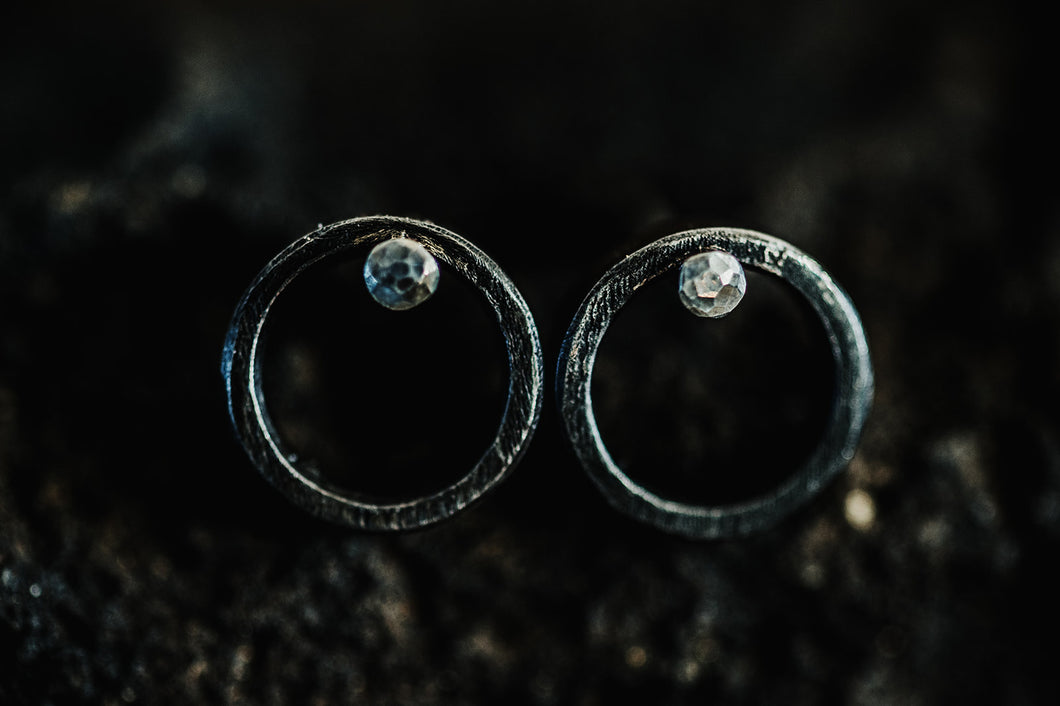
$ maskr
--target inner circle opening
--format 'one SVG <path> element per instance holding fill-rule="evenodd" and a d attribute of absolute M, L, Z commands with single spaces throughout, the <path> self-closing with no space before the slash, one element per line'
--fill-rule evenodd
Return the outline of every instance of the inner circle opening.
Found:
<path fill-rule="evenodd" d="M 268 415 L 295 467 L 310 479 L 350 497 L 378 504 L 402 502 L 436 493 L 464 478 L 493 442 L 504 410 L 508 385 L 507 355 L 504 340 L 493 311 L 475 286 L 443 264 L 438 290 L 427 302 L 406 311 L 389 311 L 371 299 L 362 274 L 369 248 L 359 248 L 348 256 L 336 255 L 313 264 L 292 281 L 272 305 L 263 332 L 262 383 Z"/>
<path fill-rule="evenodd" d="M 690 314 L 678 300 L 676 266 L 640 288 L 614 316 L 597 352 L 591 384 L 593 407 L 601 437 L 615 462 L 630 479 L 662 498 L 695 505 L 716 506 L 749 501 L 770 493 L 797 473 L 823 438 L 835 393 L 835 366 L 824 327 L 808 301 L 785 281 L 746 266 L 747 292 L 737 309 L 721 319 L 705 319 Z"/>

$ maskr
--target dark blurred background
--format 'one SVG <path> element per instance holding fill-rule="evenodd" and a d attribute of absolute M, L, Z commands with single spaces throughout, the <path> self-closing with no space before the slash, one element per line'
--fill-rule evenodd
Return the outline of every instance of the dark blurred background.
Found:
<path fill-rule="evenodd" d="M 1049 569 L 1060 547 L 1060 212 L 1056 204 L 1055 61 L 1046 22 L 1028 4 L 991 2 L 456 2 L 277 2 L 53 4 L 0 12 L 0 703 L 202 703 L 557 704 L 652 703 L 1051 704 L 1060 701 L 1056 664 L 1060 582 Z M 476 242 L 508 272 L 528 301 L 541 331 L 550 382 L 540 428 L 522 464 L 501 488 L 446 524 L 401 535 L 371 535 L 328 525 L 297 510 L 259 477 L 233 437 L 218 365 L 228 317 L 255 273 L 288 242 L 323 223 L 371 213 L 427 218 Z M 851 468 L 776 529 L 748 539 L 699 543 L 666 535 L 612 512 L 581 470 L 562 436 L 550 384 L 563 333 L 583 294 L 622 255 L 677 229 L 718 224 L 758 229 L 787 239 L 817 257 L 850 293 L 863 316 L 877 371 L 877 400 Z M 367 302 L 356 256 L 298 280 L 270 320 L 266 389 L 282 433 L 331 482 L 378 497 L 409 497 L 460 478 L 490 441 L 504 403 L 506 372 L 500 333 L 476 291 L 445 271 L 438 295 L 414 313 L 390 314 Z M 602 347 L 593 389 L 602 432 L 616 458 L 641 482 L 672 497 L 711 503 L 751 498 L 788 476 L 817 443 L 831 399 L 831 360 L 815 317 L 783 284 L 754 275 L 744 306 L 722 322 L 697 321 L 679 306 L 672 276 L 646 287 L 617 318 Z"/>

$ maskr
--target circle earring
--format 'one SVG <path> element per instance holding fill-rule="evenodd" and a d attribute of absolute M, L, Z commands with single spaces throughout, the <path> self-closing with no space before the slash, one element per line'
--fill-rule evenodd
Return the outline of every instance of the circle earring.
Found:
<path fill-rule="evenodd" d="M 300 507 L 324 519 L 367 530 L 396 530 L 426 526 L 450 517 L 498 484 L 516 465 L 534 433 L 542 406 L 543 359 L 538 332 L 526 302 L 507 275 L 484 253 L 467 240 L 434 224 L 405 218 L 379 216 L 352 219 L 324 226 L 292 243 L 268 263 L 249 286 L 235 310 L 225 340 L 222 363 L 229 415 L 241 444 L 256 467 L 267 480 Z M 370 295 L 387 309 L 400 310 L 415 307 L 433 294 L 440 278 L 439 263 L 470 281 L 485 297 L 495 314 L 505 340 L 509 372 L 508 395 L 500 425 L 492 444 L 464 477 L 437 493 L 397 503 L 374 503 L 311 478 L 284 444 L 269 415 L 262 384 L 262 332 L 272 304 L 292 281 L 318 261 L 371 246 L 363 274 Z"/>
<path fill-rule="evenodd" d="M 767 528 L 807 501 L 851 461 L 873 397 L 873 375 L 867 342 L 857 311 L 849 297 L 814 259 L 781 239 L 749 230 L 726 228 L 711 228 L 679 232 L 654 242 L 626 257 L 603 276 L 584 299 L 565 336 L 557 370 L 557 397 L 565 431 L 581 463 L 611 504 L 617 509 L 661 529 L 694 538 L 740 537 Z M 806 298 L 824 325 L 834 359 L 836 390 L 827 428 L 819 445 L 795 475 L 773 491 L 748 502 L 718 506 L 691 505 L 660 497 L 635 482 L 615 463 L 602 440 L 593 410 L 590 388 L 596 352 L 614 315 L 642 285 L 680 265 L 679 298 L 696 315 L 712 318 L 724 316 L 737 306 L 747 288 L 742 264 L 782 278 Z"/>

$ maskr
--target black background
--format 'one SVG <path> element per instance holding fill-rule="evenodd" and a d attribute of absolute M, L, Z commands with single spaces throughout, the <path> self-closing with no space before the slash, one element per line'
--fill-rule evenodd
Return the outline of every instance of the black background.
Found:
<path fill-rule="evenodd" d="M 1060 543 L 1060 350 L 1060 220 L 1055 197 L 1055 64 L 1044 19 L 1020 4 L 889 2 L 434 3 L 406 2 L 46 5 L 0 15 L 0 702 L 9 703 L 708 703 L 1056 703 L 1057 581 L 1048 570 Z M 700 543 L 668 536 L 614 513 L 585 477 L 561 435 L 550 386 L 538 434 L 513 477 L 474 507 L 436 528 L 390 536 L 333 528 L 298 511 L 259 477 L 232 436 L 218 365 L 228 317 L 251 278 L 282 246 L 322 223 L 377 213 L 427 218 L 476 242 L 508 272 L 528 300 L 542 334 L 549 384 L 565 327 L 587 289 L 620 256 L 677 229 L 716 225 L 756 228 L 813 253 L 849 292 L 863 316 L 877 371 L 877 402 L 850 470 L 777 528 L 750 539 Z M 387 498 L 438 487 L 460 476 L 489 442 L 503 405 L 506 374 L 500 335 L 476 292 L 445 272 L 436 298 L 404 316 L 367 304 L 355 260 L 302 280 L 276 310 L 266 385 L 283 434 L 336 483 Z M 665 278 L 637 295 L 606 337 L 593 386 L 603 436 L 630 474 L 667 495 L 711 503 L 748 498 L 783 479 L 816 444 L 832 393 L 827 349 L 814 318 L 785 288 L 757 275 L 739 311 L 711 324 L 686 315 Z"/>

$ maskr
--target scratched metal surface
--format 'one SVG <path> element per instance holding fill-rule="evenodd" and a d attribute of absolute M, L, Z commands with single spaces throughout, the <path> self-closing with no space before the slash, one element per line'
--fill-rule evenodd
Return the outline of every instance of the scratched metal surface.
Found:
<path fill-rule="evenodd" d="M 858 313 L 847 295 L 811 257 L 778 238 L 756 232 L 729 228 L 711 228 L 672 234 L 632 253 L 609 270 L 586 296 L 572 322 L 560 351 L 556 376 L 558 408 L 564 428 L 579 459 L 613 506 L 647 523 L 689 537 L 705 539 L 742 536 L 769 528 L 811 498 L 852 460 L 873 396 L 872 366 L 866 339 Z M 734 255 L 740 262 L 782 278 L 807 299 L 822 322 L 835 364 L 835 388 L 827 425 L 817 447 L 801 467 L 790 469 L 790 477 L 759 497 L 728 505 L 697 505 L 660 497 L 630 479 L 613 460 L 600 434 L 593 409 L 591 385 L 596 354 L 614 315 L 641 287 L 666 272 L 679 267 L 690 255 L 718 249 Z"/>
<path fill-rule="evenodd" d="M 422 527 L 448 519 L 505 479 L 525 452 L 541 415 L 544 367 L 538 331 L 526 303 L 511 280 L 486 254 L 464 239 L 434 224 L 410 219 L 378 216 L 354 219 L 325 226 L 295 241 L 264 266 L 238 304 L 226 336 L 221 363 L 230 417 L 244 449 L 265 478 L 293 502 L 321 518 L 364 530 L 398 530 Z M 494 441 L 460 480 L 432 495 L 386 503 L 331 487 L 321 478 L 312 478 L 271 421 L 262 384 L 264 360 L 262 336 L 270 307 L 291 281 L 320 261 L 353 250 L 366 248 L 397 236 L 416 239 L 455 275 L 467 277 L 490 304 L 504 335 L 508 366 L 508 396 Z M 384 345 L 368 352 L 387 357 Z M 409 425 L 409 436 L 415 436 L 415 425 Z M 363 469 L 359 472 L 379 472 L 387 469 Z M 373 414 L 370 405 L 365 405 L 365 415 Z"/>

